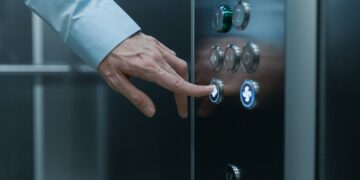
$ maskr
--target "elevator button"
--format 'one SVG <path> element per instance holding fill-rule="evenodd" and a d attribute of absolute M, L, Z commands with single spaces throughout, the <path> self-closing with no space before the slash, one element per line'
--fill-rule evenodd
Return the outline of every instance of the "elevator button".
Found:
<path fill-rule="evenodd" d="M 214 45 L 210 51 L 209 62 L 209 63 L 211 70 L 216 73 L 220 71 L 222 69 L 224 57 L 224 53 L 220 47 L 216 45 L 215 46 Z"/>
<path fill-rule="evenodd" d="M 247 109 L 252 109 L 256 107 L 257 103 L 257 98 L 259 90 L 259 86 L 258 83 L 252 80 L 244 80 L 244 81 L 240 89 L 240 100 L 243 106 Z"/>
<path fill-rule="evenodd" d="M 230 31 L 232 24 L 232 17 L 233 13 L 230 7 L 226 5 L 220 5 L 216 8 L 212 24 L 214 29 L 218 32 L 223 33 Z"/>
<path fill-rule="evenodd" d="M 220 104 L 222 102 L 223 98 L 223 82 L 221 80 L 217 79 L 211 79 L 213 80 L 209 83 L 212 85 L 214 85 L 214 89 L 212 93 L 209 96 L 210 101 L 215 104 Z"/>
<path fill-rule="evenodd" d="M 243 0 L 239 0 L 237 4 L 234 7 L 232 19 L 232 23 L 235 28 L 241 31 L 245 29 L 246 29 L 247 26 L 249 22 L 250 18 L 250 7 L 248 3 L 247 3 Z"/>
<path fill-rule="evenodd" d="M 231 44 L 226 48 L 225 53 L 225 57 L 224 64 L 227 71 L 232 72 L 236 72 L 238 69 L 241 57 L 241 50 L 238 46 Z"/>
<path fill-rule="evenodd" d="M 241 176 L 241 173 L 239 168 L 234 165 L 230 164 L 228 164 L 227 167 L 226 176 L 226 180 L 240 180 Z"/>
<path fill-rule="evenodd" d="M 255 72 L 258 66 L 260 59 L 260 51 L 258 47 L 258 46 L 253 43 L 248 43 L 242 50 L 241 55 L 241 59 L 240 63 L 243 71 L 248 72 L 246 73 L 251 73 Z"/>

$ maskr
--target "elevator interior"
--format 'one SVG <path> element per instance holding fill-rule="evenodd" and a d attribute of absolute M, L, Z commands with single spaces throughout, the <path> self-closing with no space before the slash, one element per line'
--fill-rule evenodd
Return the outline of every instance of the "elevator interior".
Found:
<path fill-rule="evenodd" d="M 66 47 L 52 30 L 26 8 L 23 1 L 0 0 L 0 179 L 9 180 L 104 180 L 108 179 L 141 180 L 219 180 L 259 180 L 263 179 L 286 180 L 359 180 L 360 144 L 358 103 L 360 89 L 358 52 L 359 48 L 360 2 L 356 1 L 316 0 L 289 1 L 283 0 L 191 0 L 116 1 L 141 27 L 143 32 L 157 38 L 176 52 L 178 56 L 188 62 L 192 82 L 200 84 L 215 84 L 219 89 L 208 97 L 189 99 L 190 117 L 184 120 L 178 117 L 172 93 L 139 79 L 132 80 L 138 87 L 148 93 L 158 107 L 158 114 L 152 119 L 146 118 L 123 97 L 109 88 L 99 76 Z"/>

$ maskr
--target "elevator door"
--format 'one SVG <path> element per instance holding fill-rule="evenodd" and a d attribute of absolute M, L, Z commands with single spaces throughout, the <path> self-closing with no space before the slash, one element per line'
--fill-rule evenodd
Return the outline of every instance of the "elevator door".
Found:
<path fill-rule="evenodd" d="M 194 19 L 194 38 L 195 82 L 199 84 L 213 84 L 218 88 L 208 97 L 195 99 L 194 137 L 194 179 L 199 180 L 218 180 L 222 179 L 235 180 L 252 180 L 271 179 L 276 180 L 283 179 L 284 115 L 284 60 L 285 0 L 246 0 L 242 1 L 228 0 L 209 1 L 205 0 L 195 0 Z"/>

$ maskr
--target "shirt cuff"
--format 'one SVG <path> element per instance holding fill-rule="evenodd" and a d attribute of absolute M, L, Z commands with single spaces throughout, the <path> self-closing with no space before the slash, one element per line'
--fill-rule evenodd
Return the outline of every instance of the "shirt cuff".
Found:
<path fill-rule="evenodd" d="M 98 66 L 101 62 L 116 46 L 129 37 L 140 30 L 140 27 L 112 0 L 110 1 L 104 1 L 104 3 L 100 3 L 96 8 L 87 15 L 75 21 L 65 41 L 86 63 L 96 70 Z"/>

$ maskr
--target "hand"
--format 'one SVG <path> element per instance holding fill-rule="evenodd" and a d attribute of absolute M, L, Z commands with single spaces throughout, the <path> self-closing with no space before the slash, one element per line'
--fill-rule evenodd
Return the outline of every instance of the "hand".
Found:
<path fill-rule="evenodd" d="M 199 97 L 209 95 L 213 89 L 213 86 L 201 86 L 192 84 L 188 82 L 188 68 L 187 63 L 183 60 L 178 58 L 175 53 L 154 38 L 141 33 L 137 33 L 123 42 L 112 51 L 102 62 L 98 68 L 99 72 L 111 88 L 127 97 L 135 106 L 147 116 L 150 117 L 154 116 L 156 110 L 153 102 L 145 93 L 135 87 L 130 81 L 130 77 L 137 77 L 157 84 L 175 93 L 175 99 L 177 106 L 179 115 L 183 118 L 186 118 L 188 114 L 187 105 L 187 96 L 194 96 Z"/>

